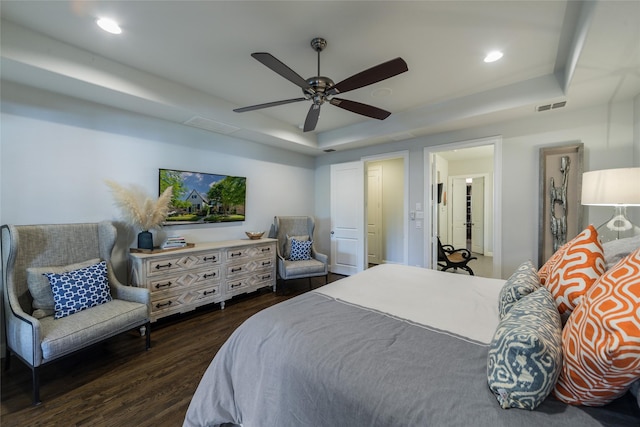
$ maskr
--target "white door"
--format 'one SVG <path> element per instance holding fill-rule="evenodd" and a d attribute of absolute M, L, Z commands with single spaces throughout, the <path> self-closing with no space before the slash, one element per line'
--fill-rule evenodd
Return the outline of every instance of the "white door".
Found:
<path fill-rule="evenodd" d="M 367 198 L 366 202 L 367 214 L 367 257 L 368 263 L 375 264 L 380 264 L 382 259 L 381 253 L 382 245 L 381 230 L 382 208 L 382 167 L 379 165 L 367 166 Z"/>
<path fill-rule="evenodd" d="M 471 251 L 480 254 L 484 254 L 484 177 L 478 177 L 472 179 L 471 198 Z"/>
<path fill-rule="evenodd" d="M 451 197 L 452 213 L 452 233 L 451 244 L 456 248 L 466 248 L 467 232 L 467 186 L 465 178 L 454 178 L 452 184 L 452 193 Z"/>
<path fill-rule="evenodd" d="M 333 273 L 347 275 L 356 274 L 364 269 L 364 172 L 363 163 L 359 161 L 331 165 L 330 175 L 331 187 L 330 205 L 331 219 L 331 264 L 330 268 Z"/>

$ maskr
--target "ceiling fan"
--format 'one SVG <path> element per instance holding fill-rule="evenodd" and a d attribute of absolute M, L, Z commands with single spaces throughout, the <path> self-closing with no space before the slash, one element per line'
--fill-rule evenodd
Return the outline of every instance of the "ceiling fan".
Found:
<path fill-rule="evenodd" d="M 311 42 L 312 48 L 317 52 L 318 60 L 318 75 L 305 80 L 299 75 L 272 55 L 264 52 L 251 53 L 251 56 L 272 70 L 301 88 L 304 96 L 296 98 L 272 102 L 234 109 L 234 112 L 244 112 L 307 100 L 311 100 L 312 104 L 307 114 L 303 128 L 304 132 L 313 131 L 317 125 L 321 105 L 326 101 L 333 105 L 346 110 L 369 117 L 382 120 L 388 117 L 391 113 L 385 110 L 369 105 L 332 96 L 370 85 L 408 71 L 408 67 L 405 61 L 399 57 L 368 69 L 354 75 L 336 84 L 329 78 L 320 75 L 320 52 L 328 45 L 324 38 L 314 38 Z"/>

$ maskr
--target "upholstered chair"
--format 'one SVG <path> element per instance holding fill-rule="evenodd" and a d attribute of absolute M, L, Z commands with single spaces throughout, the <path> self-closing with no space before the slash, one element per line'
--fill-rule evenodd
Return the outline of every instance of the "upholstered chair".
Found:
<path fill-rule="evenodd" d="M 4 225 L 1 230 L 4 318 L 6 334 L 6 370 L 13 354 L 31 368 L 33 380 L 33 404 L 40 403 L 39 381 L 39 369 L 44 365 L 116 335 L 137 328 L 146 335 L 145 348 L 150 348 L 149 316 L 150 312 L 148 289 L 126 286 L 117 281 L 111 261 L 111 254 L 116 241 L 116 229 L 111 222 L 47 225 Z M 64 312 L 60 310 L 61 292 L 67 297 L 75 292 L 70 298 L 75 306 Z M 51 307 L 36 306 L 35 301 L 42 301 L 42 295 L 49 292 L 51 301 Z M 62 285 L 57 292 L 48 282 L 57 278 Z M 98 293 L 101 299 L 88 303 L 83 302 Z M 98 288 L 99 292 L 81 294 L 84 290 Z M 96 273 L 91 277 L 86 268 Z M 72 286 L 83 291 L 70 291 Z M 57 273 L 56 277 L 42 276 Z"/>
<path fill-rule="evenodd" d="M 311 277 L 325 276 L 325 284 L 328 280 L 328 256 L 316 251 L 313 241 L 314 236 L 315 222 L 313 217 L 305 216 L 275 216 L 274 221 L 274 227 L 275 237 L 278 241 L 277 246 L 277 272 L 279 277 L 285 281 L 294 279 L 307 278 L 309 282 L 309 287 L 312 288 Z"/>

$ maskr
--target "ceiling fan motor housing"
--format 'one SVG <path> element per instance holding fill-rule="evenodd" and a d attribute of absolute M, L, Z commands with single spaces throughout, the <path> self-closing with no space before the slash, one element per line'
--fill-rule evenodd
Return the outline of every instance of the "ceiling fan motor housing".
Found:
<path fill-rule="evenodd" d="M 306 97 L 313 99 L 314 104 L 321 105 L 326 99 L 327 95 L 327 91 L 334 86 L 333 80 L 327 77 L 321 76 L 315 76 L 317 77 L 312 77 L 306 80 L 309 85 L 312 89 L 303 89 L 303 93 L 304 93 Z"/>

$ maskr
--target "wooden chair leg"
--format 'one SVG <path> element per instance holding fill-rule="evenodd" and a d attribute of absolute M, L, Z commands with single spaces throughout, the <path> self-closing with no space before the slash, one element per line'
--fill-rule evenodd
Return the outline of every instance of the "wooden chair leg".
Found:
<path fill-rule="evenodd" d="M 145 325 L 146 332 L 145 337 L 146 335 L 146 348 L 144 349 L 149 350 L 151 347 L 151 333 L 150 322 L 147 322 Z"/>

